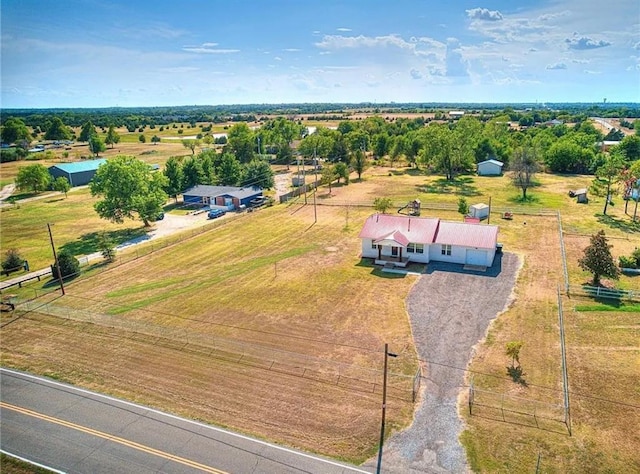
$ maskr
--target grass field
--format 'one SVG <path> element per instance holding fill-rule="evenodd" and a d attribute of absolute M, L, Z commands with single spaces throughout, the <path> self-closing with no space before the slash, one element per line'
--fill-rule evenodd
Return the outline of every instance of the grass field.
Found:
<path fill-rule="evenodd" d="M 213 230 L 118 267 L 96 271 L 69 284 L 67 297 L 49 299 L 47 305 L 1 328 L 2 365 L 24 369 L 328 455 L 359 462 L 374 454 L 379 425 L 381 347 L 387 341 L 401 356 L 393 361 L 391 398 L 387 413 L 392 431 L 410 422 L 413 408 L 406 390 L 406 379 L 417 367 L 403 301 L 416 277 L 388 277 L 360 261 L 358 231 L 371 209 L 340 204 L 371 201 L 380 194 L 399 203 L 420 197 L 426 208 L 422 214 L 458 220 L 456 211 L 428 211 L 428 203 L 455 203 L 462 194 L 472 203 L 492 201 L 494 208 L 552 209 L 561 211 L 570 280 L 577 285 L 589 278 L 576 263 L 592 232 L 604 227 L 615 255 L 628 254 L 640 241 L 640 230 L 624 215 L 622 202 L 611 208 L 609 217 L 600 215 L 603 203 L 597 199 L 580 206 L 568 197 L 567 190 L 585 186 L 591 178 L 541 175 L 531 202 L 522 205 L 507 178 L 459 177 L 453 184 L 403 168 L 371 168 L 360 182 L 319 190 L 318 222 L 314 225 L 313 206 L 282 205 L 249 214 Z M 637 387 L 638 347 L 637 312 L 600 310 L 596 301 L 564 298 L 569 379 L 572 396 L 573 437 L 557 421 L 536 426 L 526 417 L 465 416 L 468 428 L 463 437 L 472 467 L 479 472 L 534 471 L 539 453 L 543 472 L 625 472 L 622 467 L 638 467 L 638 430 L 630 434 L 628 426 L 639 426 L 640 394 Z M 499 226 L 504 248 L 524 258 L 511 308 L 492 324 L 470 367 L 475 388 L 548 405 L 562 403 L 556 291 L 563 278 L 557 217 L 517 214 L 512 221 L 501 220 L 496 212 L 490 219 Z M 522 339 L 523 383 L 515 384 L 506 374 L 505 342 Z M 17 216 L 3 240 L 38 224 L 23 208 L 2 213 L 4 230 L 5 216 L 15 212 Z M 77 244 L 71 217 L 61 217 L 55 230 Z M 640 290 L 640 277 L 621 277 L 618 287 Z"/>

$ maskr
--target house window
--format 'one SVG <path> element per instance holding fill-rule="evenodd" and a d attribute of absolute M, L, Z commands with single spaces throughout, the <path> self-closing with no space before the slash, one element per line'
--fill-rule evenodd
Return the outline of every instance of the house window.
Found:
<path fill-rule="evenodd" d="M 410 253 L 420 253 L 420 254 L 424 253 L 424 244 L 409 243 L 407 247 L 407 252 Z"/>
<path fill-rule="evenodd" d="M 451 256 L 452 250 L 452 246 L 449 244 L 443 244 L 442 247 L 441 253 L 442 255 Z"/>
<path fill-rule="evenodd" d="M 373 249 L 377 249 L 377 243 L 376 245 L 372 239 L 371 244 L 371 248 Z"/>

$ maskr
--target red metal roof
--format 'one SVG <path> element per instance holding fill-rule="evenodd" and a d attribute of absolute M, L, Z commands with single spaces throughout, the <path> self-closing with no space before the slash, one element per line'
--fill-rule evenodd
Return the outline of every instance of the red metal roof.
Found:
<path fill-rule="evenodd" d="M 435 238 L 434 243 L 455 245 L 460 246 L 491 249 L 495 248 L 497 242 L 498 226 L 474 224 L 459 222 L 441 221 Z"/>
<path fill-rule="evenodd" d="M 387 238 L 398 231 L 407 239 L 407 243 L 432 243 L 440 220 L 436 218 L 423 218 L 397 215 L 381 214 L 376 214 L 369 217 L 366 221 L 359 235 L 360 238 L 366 238 L 376 240 Z"/>
<path fill-rule="evenodd" d="M 498 226 L 474 224 L 459 222 L 442 221 L 437 218 L 425 218 L 383 214 L 376 214 L 368 217 L 358 237 L 370 239 L 376 241 L 393 240 L 405 246 L 410 242 L 428 244 L 435 243 L 469 247 L 493 249 L 497 244 Z"/>

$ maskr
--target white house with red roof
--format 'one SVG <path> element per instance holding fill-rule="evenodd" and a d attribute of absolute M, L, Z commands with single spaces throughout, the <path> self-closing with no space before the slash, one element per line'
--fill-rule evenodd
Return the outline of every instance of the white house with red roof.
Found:
<path fill-rule="evenodd" d="M 496 251 L 498 231 L 498 226 L 446 221 L 435 218 L 428 218 L 383 214 L 374 214 L 367 219 L 359 235 L 362 240 L 362 258 L 373 258 L 376 264 L 384 265 L 390 263 L 395 266 L 404 267 L 410 262 L 425 263 L 436 261 L 490 267 L 493 263 Z"/>

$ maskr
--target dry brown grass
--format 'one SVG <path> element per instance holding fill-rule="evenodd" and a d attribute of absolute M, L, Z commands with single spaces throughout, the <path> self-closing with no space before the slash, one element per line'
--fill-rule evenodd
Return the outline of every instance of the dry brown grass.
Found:
<path fill-rule="evenodd" d="M 71 284 L 68 296 L 53 302 L 50 308 L 64 308 L 73 319 L 68 321 L 33 312 L 2 328 L 2 364 L 40 373 L 317 452 L 359 461 L 374 453 L 378 427 L 380 389 L 369 381 L 344 380 L 337 382 L 335 372 L 338 362 L 380 369 L 380 348 L 386 340 L 402 354 L 394 371 L 410 374 L 416 363 L 403 302 L 414 278 L 386 278 L 359 263 L 358 231 L 370 208 L 318 205 L 318 223 L 313 225 L 313 206 L 290 205 L 266 209 L 221 228 L 126 265 Z M 637 328 L 631 313 L 573 311 L 579 301 L 565 300 L 570 383 L 572 391 L 574 437 L 569 437 L 559 422 L 545 423 L 537 429 L 528 417 L 517 417 L 518 425 L 490 417 L 466 417 L 469 430 L 463 437 L 473 466 L 484 472 L 513 472 L 532 469 L 540 452 L 544 472 L 618 472 L 625 466 L 637 467 L 637 434 L 628 435 L 630 423 L 638 424 L 637 360 Z M 518 216 L 511 222 L 494 218 L 507 251 L 516 252 L 524 259 L 511 308 L 495 321 L 471 366 L 476 386 L 549 404 L 562 402 L 556 291 L 563 279 L 556 217 Z M 578 207 L 565 193 L 585 181 L 583 177 L 573 179 L 541 176 L 542 186 L 535 191 L 542 199 L 562 209 L 570 277 L 575 284 L 588 278 L 575 263 L 593 230 L 605 225 L 616 255 L 628 252 L 637 241 L 638 232 L 623 225 L 629 220 L 617 205 L 611 212 L 617 221 L 599 221 L 600 202 Z M 455 191 L 440 195 L 424 191 L 438 179 L 385 168 L 371 168 L 363 181 L 319 191 L 319 202 L 371 201 L 380 194 L 400 201 L 415 198 L 456 202 Z M 267 370 L 266 356 L 249 355 L 247 364 L 216 347 L 214 338 L 229 338 L 270 351 L 278 348 L 297 364 L 278 359 L 279 371 Z M 506 376 L 505 342 L 517 339 L 524 342 L 521 357 L 527 386 L 515 384 Z M 506 206 L 511 195 L 506 178 L 474 179 L 480 201 L 492 194 L 495 206 Z M 396 428 L 410 422 L 412 405 L 394 391 L 388 414 L 391 426 Z M 640 278 L 623 277 L 621 287 L 640 289 Z M 459 213 L 427 211 L 423 214 L 458 220 Z M 300 362 L 305 356 L 314 369 L 301 378 Z M 629 402 L 627 407 L 610 401 Z"/>

